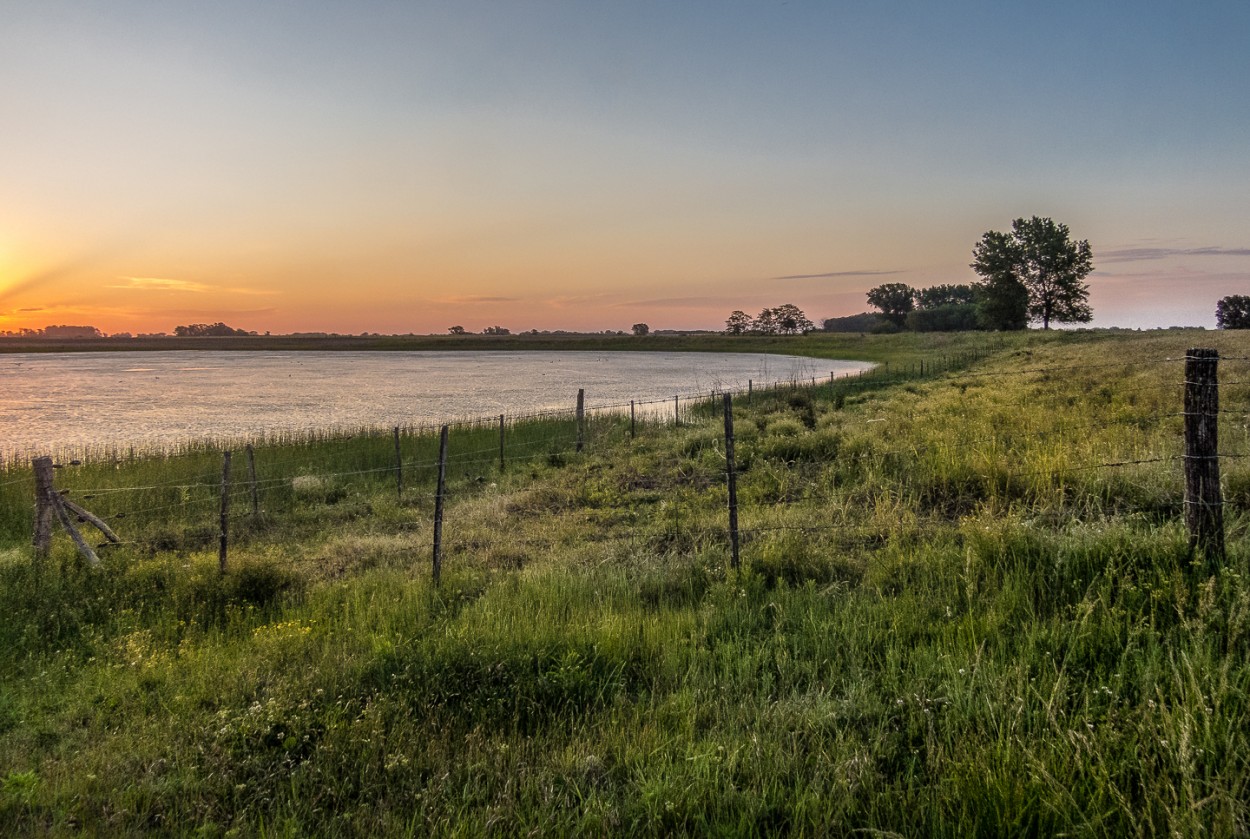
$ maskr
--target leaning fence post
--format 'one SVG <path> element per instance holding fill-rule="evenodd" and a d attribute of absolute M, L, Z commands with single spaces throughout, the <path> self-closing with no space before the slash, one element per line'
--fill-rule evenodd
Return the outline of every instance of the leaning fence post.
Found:
<path fill-rule="evenodd" d="M 33 545 L 37 559 L 44 559 L 50 554 L 52 533 L 52 523 L 54 512 L 51 500 L 53 492 L 53 460 L 45 456 L 32 459 L 35 482 L 35 511 Z"/>
<path fill-rule="evenodd" d="M 1218 349 L 1191 348 L 1186 353 L 1185 396 L 1184 408 L 1185 422 L 1185 514 L 1190 540 L 1190 550 L 1201 550 L 1212 570 L 1224 557 L 1224 536 L 1218 450 Z"/>
<path fill-rule="evenodd" d="M 439 586 L 441 574 L 442 554 L 442 530 L 444 510 L 445 483 L 448 439 L 448 425 L 443 425 L 441 429 L 436 492 L 433 543 L 432 578 L 435 589 Z"/>
<path fill-rule="evenodd" d="M 50 502 L 54 512 L 60 521 L 64 529 L 74 542 L 79 552 L 88 562 L 93 567 L 97 567 L 100 563 L 98 556 L 75 527 L 70 517 L 63 499 L 60 495 L 54 492 L 50 498 Z"/>
<path fill-rule="evenodd" d="M 250 442 L 245 448 L 247 460 L 250 488 L 250 493 L 252 505 L 252 514 L 253 518 L 259 518 L 259 508 L 258 487 L 255 462 L 254 449 Z"/>
<path fill-rule="evenodd" d="M 230 486 L 230 470 L 232 453 L 228 451 L 224 451 L 220 506 L 219 553 L 219 571 L 225 574 L 227 567 L 229 498 Z"/>
<path fill-rule="evenodd" d="M 576 451 L 580 453 L 583 449 L 584 445 L 585 427 L 584 404 L 584 389 L 579 388 L 576 407 L 577 434 L 576 447 Z"/>
<path fill-rule="evenodd" d="M 737 570 L 740 566 L 740 557 L 737 506 L 733 419 L 732 408 L 732 397 L 730 393 L 724 393 L 724 420 L 727 468 L 729 528 L 731 547 L 731 567 Z"/>

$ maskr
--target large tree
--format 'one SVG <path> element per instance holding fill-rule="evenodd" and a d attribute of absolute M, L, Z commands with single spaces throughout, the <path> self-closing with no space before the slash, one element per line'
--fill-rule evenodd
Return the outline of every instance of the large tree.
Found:
<path fill-rule="evenodd" d="M 778 326 L 776 316 L 774 310 L 769 308 L 764 308 L 757 317 L 753 320 L 751 328 L 753 332 L 760 334 L 769 335 L 777 334 Z"/>
<path fill-rule="evenodd" d="M 1221 329 L 1250 329 L 1250 296 L 1240 295 L 1231 295 L 1218 300 L 1216 311 L 1217 327 Z"/>
<path fill-rule="evenodd" d="M 808 319 L 803 311 L 793 304 L 787 303 L 773 309 L 773 317 L 777 327 L 777 331 L 783 334 L 803 334 L 814 329 L 814 324 Z"/>
<path fill-rule="evenodd" d="M 752 318 L 744 312 L 740 310 L 734 310 L 726 320 L 726 333 L 732 335 L 741 335 L 749 331 L 752 325 Z"/>
<path fill-rule="evenodd" d="M 968 284 L 943 284 L 915 290 L 915 299 L 917 308 L 927 309 L 953 305 L 967 305 L 975 303 L 976 295 L 974 287 Z"/>
<path fill-rule="evenodd" d="M 1008 328 L 989 321 L 1011 322 L 1018 320 L 1018 305 L 1027 293 L 1026 318 L 1041 322 L 1044 330 L 1052 323 L 1089 322 L 1092 318 L 1092 310 L 1088 303 L 1088 286 L 1083 282 L 1093 269 L 1091 249 L 1087 240 L 1071 241 L 1068 226 L 1035 216 L 1030 219 L 1017 219 L 1013 222 L 1011 234 L 988 230 L 974 248 L 971 266 L 985 281 L 980 291 L 981 303 L 989 326 Z"/>
<path fill-rule="evenodd" d="M 1029 317 L 1029 290 L 1017 276 L 1018 255 L 1012 235 L 990 230 L 974 248 L 974 263 L 970 266 L 983 278 L 983 282 L 975 287 L 978 319 L 983 328 L 993 330 L 1021 330 L 1027 328 Z"/>
<path fill-rule="evenodd" d="M 867 293 L 867 303 L 881 310 L 883 315 L 897 326 L 902 327 L 906 320 L 907 314 L 915 308 L 915 289 L 903 283 L 888 283 L 877 286 Z"/>

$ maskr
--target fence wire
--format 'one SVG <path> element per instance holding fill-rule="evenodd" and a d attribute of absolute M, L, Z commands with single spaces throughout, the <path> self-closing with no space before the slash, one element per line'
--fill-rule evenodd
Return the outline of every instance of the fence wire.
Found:
<path fill-rule="evenodd" d="M 396 497 L 420 518 L 388 522 L 397 532 L 425 532 L 433 523 L 420 507 L 439 497 L 423 486 L 440 464 L 436 456 L 404 456 L 402 448 L 435 448 L 439 425 L 400 426 L 401 457 L 394 459 L 394 428 L 343 436 L 331 434 L 293 442 L 310 450 L 271 457 L 272 442 L 254 447 L 257 480 L 239 478 L 245 464 L 236 459 L 226 494 L 228 523 L 270 520 L 315 498 L 301 499 L 300 480 L 336 485 L 346 479 L 403 480 Z M 632 421 L 643 429 L 685 422 L 703 423 L 715 432 L 722 390 L 585 407 L 581 433 L 571 428 L 518 431 L 531 421 L 576 422 L 576 410 L 565 408 L 503 416 L 502 431 L 499 415 L 448 423 L 446 427 L 495 441 L 449 452 L 443 469 L 462 471 L 469 466 L 498 464 L 502 445 L 503 467 L 576 456 L 581 438 L 589 446 L 633 435 Z M 981 479 L 1006 482 L 1042 479 L 1053 481 L 1100 471 L 1179 463 L 1186 456 L 1132 444 L 1122 457 L 1083 464 L 1006 470 L 994 464 L 1042 443 L 1088 438 L 1097 432 L 1127 427 L 1155 439 L 1170 421 L 1191 415 L 1183 411 L 1132 412 L 1132 406 L 1116 405 L 1126 415 L 1108 419 L 1017 427 L 968 440 L 942 439 L 892 447 L 884 440 L 861 451 L 840 451 L 831 458 L 851 464 L 939 454 L 964 465 Z M 674 495 L 649 523 L 636 527 L 614 522 L 610 535 L 594 532 L 577 537 L 593 544 L 631 541 L 655 546 L 675 538 L 696 544 L 729 540 L 729 526 L 698 523 L 706 515 L 706 492 L 724 492 L 726 470 L 703 472 L 692 456 L 675 447 L 645 490 L 694 492 L 685 513 L 681 494 Z M 1086 371 L 1164 368 L 1186 360 L 1182 357 L 978 372 L 965 369 L 965 364 L 928 365 L 928 372 L 916 375 L 880 367 L 859 376 L 782 380 L 729 393 L 761 408 L 799 392 L 837 394 L 908 384 L 959 385 L 1018 377 L 1066 375 Z M 112 509 L 94 512 L 104 521 L 150 520 L 177 511 L 206 509 L 204 522 L 216 525 L 223 498 L 220 473 L 202 472 L 185 481 L 75 487 L 70 477 L 64 490 L 79 500 L 95 500 Z M 854 534 L 845 523 L 756 523 L 738 528 L 744 543 L 778 533 L 827 534 L 835 546 L 878 546 L 893 539 L 918 538 L 917 533 L 951 534 L 950 524 L 925 530 L 907 527 Z M 799 502 L 846 504 L 847 495 L 783 486 L 781 499 L 740 512 L 748 520 L 766 518 Z M 341 469 L 345 455 L 324 451 L 338 443 L 344 448 L 377 445 L 368 458 L 379 466 Z M 778 489 L 760 485 L 757 470 L 739 471 L 739 497 L 751 499 Z M 1163 400 L 1172 386 L 1192 383 L 1175 381 L 1116 387 L 1116 396 L 1149 392 Z M 1116 504 L 1116 515 L 1158 514 L 1160 506 L 1176 507 L 1185 500 L 1168 496 L 1147 507 Z M 538 545 L 548 549 L 560 541 L 501 534 L 498 543 L 485 543 L 486 548 Z M 170 539 L 164 536 L 105 543 L 102 547 L 138 546 L 167 551 Z M 449 522 L 445 548 L 456 553 L 470 548 L 457 538 L 455 521 Z M 131 507 L 126 498 L 142 501 L 143 495 L 178 493 L 180 498 Z M 456 498 L 491 497 L 474 491 L 474 480 L 455 487 Z M 1212 456 L 1222 460 L 1243 460 L 1249 453 L 1227 449 Z M 897 426 L 912 422 L 910 414 L 864 420 L 865 424 L 894 419 Z M 32 483 L 28 474 L 0 482 L 0 488 Z M 1250 418 L 1250 411 L 1223 408 L 1219 417 Z M 770 461 L 768 469 L 785 471 L 801 463 Z M 606 511 L 638 514 L 626 493 L 626 506 Z M 188 545 L 203 544 L 211 527 L 194 539 L 180 538 Z M 751 441 L 738 439 L 739 453 L 753 453 Z M 314 484 L 306 487 L 311 497 L 324 487 Z M 724 461 L 724 449 L 714 441 L 713 450 Z M 1225 361 L 1248 361 L 1250 357 L 1220 357 Z M 1220 382 L 1226 388 L 1246 382 Z"/>

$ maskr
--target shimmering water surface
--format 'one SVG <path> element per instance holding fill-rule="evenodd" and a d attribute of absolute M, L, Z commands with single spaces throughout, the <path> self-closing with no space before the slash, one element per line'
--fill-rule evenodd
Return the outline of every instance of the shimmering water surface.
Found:
<path fill-rule="evenodd" d="M 525 414 L 574 406 L 578 388 L 585 388 L 588 407 L 707 393 L 714 389 L 745 389 L 746 384 L 851 374 L 869 364 L 764 354 L 580 352 L 182 352 L 29 354 L 0 355 L 0 450 L 6 457 L 107 446 L 157 448 L 188 441 L 241 439 L 276 433 L 429 424 L 458 419 Z"/>

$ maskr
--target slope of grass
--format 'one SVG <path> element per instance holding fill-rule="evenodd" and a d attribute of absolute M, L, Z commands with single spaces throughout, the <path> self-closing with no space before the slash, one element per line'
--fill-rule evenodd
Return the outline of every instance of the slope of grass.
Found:
<path fill-rule="evenodd" d="M 1243 458 L 1224 461 L 1230 555 L 1214 575 L 1191 557 L 1181 519 L 1179 357 L 1188 344 L 1218 345 L 1228 356 L 1250 356 L 1242 335 L 1093 333 L 1010 337 L 968 367 L 913 375 L 909 357 L 939 355 L 947 336 L 874 338 L 893 369 L 854 383 L 740 396 L 735 406 L 744 569 L 729 569 L 722 421 L 708 409 L 677 426 L 644 425 L 633 440 L 622 417 L 595 419 L 585 453 L 574 453 L 569 425 L 518 428 L 518 456 L 499 471 L 490 428 L 455 444 L 442 587 L 428 582 L 432 511 L 429 438 L 405 439 L 413 466 L 402 498 L 394 485 L 390 439 L 300 441 L 261 449 L 261 516 L 238 499 L 230 572 L 216 573 L 212 451 L 61 469 L 57 481 L 106 511 L 130 543 L 108 549 L 102 569 L 83 569 L 61 539 L 45 564 L 31 562 L 23 476 L 6 474 L 0 528 L 0 828 L 7 834 L 388 835 L 578 834 L 907 835 L 1244 835 L 1250 828 L 1250 590 L 1245 543 L 1250 477 Z M 1223 387 L 1225 451 L 1246 453 L 1247 385 Z M 1227 362 L 1226 381 L 1245 381 L 1246 364 Z"/>

